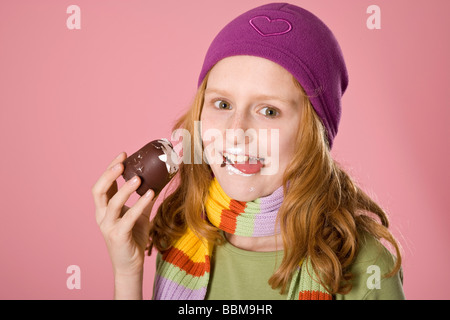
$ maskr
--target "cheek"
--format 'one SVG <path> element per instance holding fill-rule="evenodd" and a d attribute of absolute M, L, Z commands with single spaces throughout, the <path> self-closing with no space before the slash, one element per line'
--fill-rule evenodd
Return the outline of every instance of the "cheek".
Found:
<path fill-rule="evenodd" d="M 203 154 L 206 160 L 209 165 L 220 164 L 224 161 L 220 153 L 223 149 L 223 144 L 222 133 L 218 126 L 219 123 L 214 118 L 207 115 L 202 114 L 201 119 L 201 135 L 203 146 Z"/>
<path fill-rule="evenodd" d="M 258 148 L 258 155 L 261 157 L 269 157 L 273 155 L 278 152 L 277 150 L 277 146 L 279 142 L 278 135 L 279 137 L 279 129 L 261 129 L 257 130 L 257 138 L 256 140 Z"/>
<path fill-rule="evenodd" d="M 294 147 L 292 143 L 287 143 L 283 144 L 280 144 L 280 163 L 283 164 L 287 165 L 291 160 L 293 158 L 294 152 Z"/>
<path fill-rule="evenodd" d="M 280 163 L 287 164 L 292 158 L 294 154 L 295 150 L 295 137 L 291 132 L 287 133 L 284 133 L 280 132 L 279 145 L 279 153 Z"/>
<path fill-rule="evenodd" d="M 295 149 L 295 139 L 294 135 L 290 129 L 286 128 L 280 129 L 273 129 L 268 131 L 267 139 L 263 143 L 266 149 L 266 153 L 269 157 L 271 162 L 274 167 L 273 170 L 279 170 L 276 172 L 283 172 L 291 160 L 294 154 Z M 264 141 L 264 134 L 259 138 Z"/>
<path fill-rule="evenodd" d="M 216 126 L 213 119 L 207 115 L 202 114 L 201 119 L 200 117 L 201 123 L 201 135 L 203 143 L 205 147 L 214 142 L 215 137 L 217 134 L 216 130 Z"/>

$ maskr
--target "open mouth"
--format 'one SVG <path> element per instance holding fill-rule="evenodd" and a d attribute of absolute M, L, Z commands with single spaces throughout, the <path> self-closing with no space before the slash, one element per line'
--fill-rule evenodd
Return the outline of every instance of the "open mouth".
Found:
<path fill-rule="evenodd" d="M 264 158 L 260 158 L 244 155 L 237 155 L 229 153 L 223 153 L 222 155 L 224 161 L 221 166 L 222 167 L 228 165 L 237 170 L 241 173 L 248 175 L 252 175 L 260 172 L 262 167 L 264 167 Z"/>

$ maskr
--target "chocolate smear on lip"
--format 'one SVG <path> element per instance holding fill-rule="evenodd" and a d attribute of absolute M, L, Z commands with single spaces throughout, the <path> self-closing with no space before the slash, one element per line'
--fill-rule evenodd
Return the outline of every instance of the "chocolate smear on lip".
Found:
<path fill-rule="evenodd" d="M 136 191 L 140 196 L 144 195 L 151 188 L 157 196 L 161 191 L 173 177 L 179 169 L 178 163 L 173 162 L 179 160 L 178 156 L 173 149 L 173 147 L 169 140 L 165 139 L 160 139 L 151 141 L 126 159 L 123 164 L 125 168 L 122 176 L 127 181 L 134 177 L 136 175 L 140 177 L 141 183 L 139 187 Z"/>
<path fill-rule="evenodd" d="M 223 157 L 223 164 L 222 162 L 221 167 L 225 167 L 226 165 L 226 160 L 224 156 Z"/>

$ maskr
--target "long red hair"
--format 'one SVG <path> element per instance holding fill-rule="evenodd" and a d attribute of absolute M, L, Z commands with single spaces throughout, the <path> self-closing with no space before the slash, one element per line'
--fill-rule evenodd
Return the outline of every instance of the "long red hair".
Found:
<path fill-rule="evenodd" d="M 332 295 L 338 293 L 345 294 L 351 290 L 351 278 L 350 267 L 358 252 L 359 248 L 361 231 L 367 232 L 379 240 L 383 239 L 391 244 L 395 251 L 397 259 L 393 268 L 386 277 L 393 276 L 401 268 L 401 255 L 399 245 L 389 230 L 389 222 L 386 212 L 373 200 L 367 195 L 332 157 L 327 144 L 326 132 L 310 101 L 299 83 L 294 79 L 295 83 L 303 93 L 304 97 L 301 120 L 298 128 L 295 153 L 283 176 L 284 200 L 277 217 L 280 223 L 284 252 L 281 264 L 269 280 L 269 284 L 283 292 L 287 290 L 293 273 L 303 258 L 309 255 L 314 270 L 320 277 L 322 283 Z M 201 164 L 194 164 L 195 152 L 203 151 L 201 138 L 191 144 L 191 163 L 183 162 L 177 175 L 179 184 L 175 191 L 166 197 L 158 209 L 151 226 L 149 254 L 154 246 L 160 253 L 168 249 L 186 230 L 187 226 L 200 236 L 213 243 L 219 244 L 223 240 L 217 228 L 206 222 L 202 214 L 213 172 L 203 160 Z M 200 119 L 208 76 L 206 76 L 197 93 L 190 109 L 178 120 L 173 129 L 185 129 L 194 137 L 200 137 L 200 133 L 194 134 L 195 127 L 194 123 Z"/>

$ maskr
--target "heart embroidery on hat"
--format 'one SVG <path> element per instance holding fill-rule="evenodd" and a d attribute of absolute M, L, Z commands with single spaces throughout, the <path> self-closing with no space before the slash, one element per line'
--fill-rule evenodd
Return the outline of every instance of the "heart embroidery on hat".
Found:
<path fill-rule="evenodd" d="M 284 19 L 279 18 L 277 19 L 271 19 L 266 16 L 256 16 L 249 20 L 250 25 L 262 36 L 266 37 L 269 36 L 273 36 L 285 34 L 289 32 L 293 28 L 290 22 Z"/>

